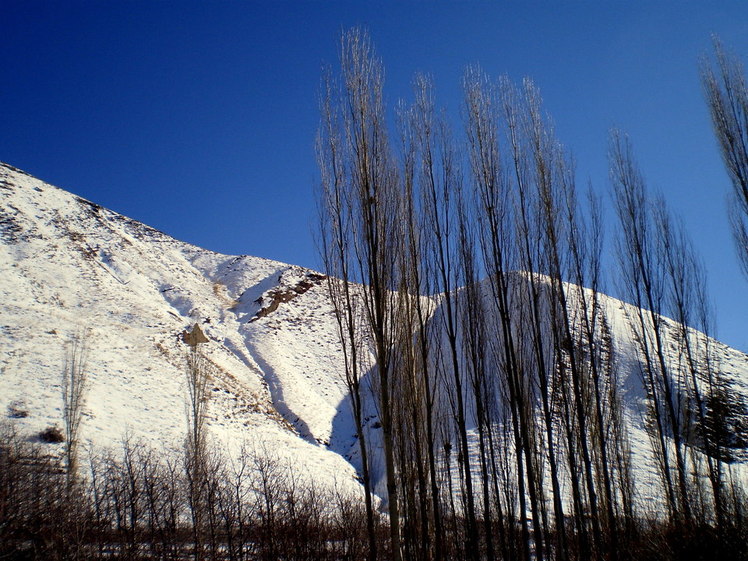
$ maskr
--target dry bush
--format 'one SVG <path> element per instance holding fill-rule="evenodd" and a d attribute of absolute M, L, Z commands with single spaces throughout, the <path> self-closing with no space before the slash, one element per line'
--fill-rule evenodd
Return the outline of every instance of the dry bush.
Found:
<path fill-rule="evenodd" d="M 65 437 L 60 427 L 54 425 L 46 428 L 39 433 L 39 437 L 40 441 L 47 443 L 61 443 L 65 441 Z"/>

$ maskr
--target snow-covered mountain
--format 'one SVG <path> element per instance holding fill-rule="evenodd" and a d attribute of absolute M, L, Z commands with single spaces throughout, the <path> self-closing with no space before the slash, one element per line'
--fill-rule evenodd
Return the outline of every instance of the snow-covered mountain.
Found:
<path fill-rule="evenodd" d="M 124 438 L 176 454 L 185 441 L 187 385 L 185 373 L 188 349 L 180 335 L 197 322 L 210 341 L 201 347 L 211 366 L 207 423 L 212 438 L 231 455 L 243 445 L 278 457 L 323 484 L 361 493 L 356 475 L 355 430 L 351 422 L 335 321 L 323 275 L 307 269 L 255 257 L 222 255 L 178 241 L 154 229 L 43 182 L 5 164 L 0 165 L 0 415 L 31 439 L 49 426 L 62 425 L 62 372 L 68 344 L 78 334 L 87 329 L 89 385 L 80 432 L 82 450 L 118 447 Z M 642 414 L 644 394 L 636 371 L 634 343 L 625 323 L 628 305 L 607 296 L 604 300 L 622 366 L 622 390 L 634 455 L 644 458 L 650 445 Z M 732 390 L 748 397 L 748 355 L 717 343 L 721 371 L 732 383 Z M 645 490 L 656 476 L 653 462 L 635 462 L 638 483 Z M 374 477 L 383 475 L 375 461 Z"/>
<path fill-rule="evenodd" d="M 201 347 L 211 366 L 207 427 L 214 440 L 230 452 L 242 445 L 266 450 L 323 482 L 358 488 L 354 469 L 341 454 L 353 444 L 353 431 L 339 426 L 333 436 L 333 420 L 345 393 L 332 311 L 327 301 L 323 275 L 302 268 L 255 257 L 222 255 L 183 243 L 147 226 L 36 179 L 8 165 L 1 164 L 0 179 L 0 412 L 23 433 L 33 435 L 52 425 L 62 426 L 62 371 L 68 343 L 82 330 L 87 329 L 89 383 L 81 428 L 81 448 L 119 447 L 124 438 L 174 452 L 182 448 L 187 430 L 185 366 L 188 348 L 179 335 L 197 322 L 210 341 Z"/>

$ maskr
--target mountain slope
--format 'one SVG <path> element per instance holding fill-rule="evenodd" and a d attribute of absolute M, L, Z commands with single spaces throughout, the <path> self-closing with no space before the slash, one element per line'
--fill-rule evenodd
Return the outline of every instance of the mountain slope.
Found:
<path fill-rule="evenodd" d="M 302 268 L 248 256 L 226 256 L 182 243 L 154 229 L 47 184 L 5 164 L 0 165 L 0 414 L 30 438 L 51 425 L 62 425 L 61 381 L 66 349 L 73 337 L 87 330 L 89 385 L 81 429 L 82 449 L 118 448 L 124 438 L 175 454 L 182 448 L 186 433 L 186 358 L 188 350 L 180 335 L 197 322 L 210 341 L 201 347 L 211 366 L 206 426 L 216 442 L 233 455 L 243 444 L 279 458 L 326 487 L 341 487 L 358 494 L 356 436 L 351 418 L 335 321 L 322 274 Z M 625 415 L 630 436 L 639 493 L 644 499 L 657 502 L 657 477 L 643 412 L 646 406 L 635 342 L 625 319 L 635 310 L 617 299 L 601 296 L 614 338 Z M 748 356 L 714 341 L 719 366 L 736 394 L 748 396 Z M 366 418 L 370 442 L 378 443 L 376 407 L 367 392 Z M 372 471 L 381 497 L 385 497 L 383 465 L 375 452 Z M 745 465 L 738 461 L 735 472 L 745 474 Z M 438 323 L 443 312 L 438 306 L 433 321 Z M 49 445 L 59 454 L 61 445 Z"/>
<path fill-rule="evenodd" d="M 241 444 L 264 448 L 326 484 L 339 484 L 358 489 L 354 469 L 339 455 L 327 449 L 336 410 L 344 395 L 331 312 L 325 296 L 324 277 L 308 270 L 265 259 L 221 255 L 177 241 L 149 227 L 42 182 L 10 166 L 0 164 L 0 299 L 2 303 L 0 366 L 0 409 L 22 432 L 33 436 L 48 426 L 62 424 L 61 380 L 67 345 L 75 335 L 87 328 L 89 385 L 81 429 L 81 448 L 118 446 L 124 437 L 166 450 L 180 450 L 186 433 L 186 347 L 179 335 L 197 322 L 210 340 L 202 349 L 211 365 L 210 396 L 208 407 L 208 430 L 219 444 L 233 450 Z"/>

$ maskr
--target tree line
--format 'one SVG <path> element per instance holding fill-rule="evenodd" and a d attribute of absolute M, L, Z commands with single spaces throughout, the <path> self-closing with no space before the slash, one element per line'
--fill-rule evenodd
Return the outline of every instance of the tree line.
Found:
<path fill-rule="evenodd" d="M 79 435 L 87 393 L 90 331 L 75 333 L 67 344 L 61 382 L 64 430 L 54 427 L 56 438 L 46 439 L 43 430 L 38 440 L 19 434 L 11 423 L 0 423 L 0 560 L 121 560 L 272 561 L 288 558 L 301 561 L 360 559 L 365 557 L 365 511 L 359 495 L 317 481 L 289 461 L 283 461 L 263 443 L 248 438 L 238 451 L 227 452 L 219 448 L 205 424 L 212 365 L 199 347 L 208 340 L 196 324 L 181 335 L 188 348 L 184 363 L 186 394 L 184 398 L 187 430 L 182 452 L 168 454 L 125 436 L 119 449 L 96 450 L 89 447 L 81 462 Z M 377 532 L 382 533 L 385 524 L 377 517 Z M 61 447 L 49 450 L 49 442 L 61 443 Z M 14 408 L 14 416 L 25 416 L 26 412 Z"/>
<path fill-rule="evenodd" d="M 746 556 L 745 491 L 729 467 L 737 452 L 736 429 L 747 408 L 721 373 L 713 339 L 704 270 L 680 221 L 648 189 L 626 134 L 613 131 L 609 143 L 610 178 L 618 223 L 614 233 L 619 290 L 631 305 L 624 308 L 627 329 L 614 331 L 609 299 L 601 294 L 604 272 L 602 203 L 596 192 L 577 188 L 574 161 L 557 138 L 533 81 L 492 80 L 478 67 L 468 67 L 463 78 L 463 133 L 456 134 L 435 101 L 434 87 L 428 75 L 415 76 L 412 101 L 397 104 L 395 126 L 389 125 L 384 97 L 384 69 L 366 33 L 356 28 L 341 35 L 339 72 L 324 71 L 317 151 L 320 174 L 321 252 L 336 318 L 360 452 L 368 531 L 368 559 L 678 559 Z M 742 210 L 733 221 L 739 246 L 746 253 L 748 106 L 741 68 L 717 45 L 717 71 L 705 62 L 703 74 L 708 103 Z M 627 415 L 621 396 L 623 368 L 634 369 L 644 391 L 644 422 L 651 445 L 648 458 L 656 467 L 663 512 L 645 506 L 637 493 Z M 382 454 L 390 554 L 378 550 L 371 457 Z M 636 360 L 624 366 L 623 341 L 615 338 L 628 330 Z M 367 431 L 366 401 L 373 396 L 379 432 Z"/>
<path fill-rule="evenodd" d="M 364 510 L 359 498 L 334 489 L 324 488 L 301 476 L 299 470 L 274 456 L 271 450 L 247 447 L 230 457 L 213 449 L 208 442 L 198 471 L 193 453 L 168 457 L 144 443 L 124 440 L 120 449 L 90 454 L 86 464 L 78 466 L 74 476 L 43 444 L 28 441 L 6 424 L 0 432 L 0 560 L 185 560 L 226 561 L 295 559 L 311 561 L 364 558 L 365 535 Z"/>

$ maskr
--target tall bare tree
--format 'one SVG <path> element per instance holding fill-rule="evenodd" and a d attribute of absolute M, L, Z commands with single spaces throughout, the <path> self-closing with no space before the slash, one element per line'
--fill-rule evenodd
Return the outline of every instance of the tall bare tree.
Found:
<path fill-rule="evenodd" d="M 209 376 L 207 362 L 199 346 L 208 341 L 196 323 L 190 332 L 184 332 L 184 340 L 189 346 L 186 369 L 187 394 L 186 407 L 188 431 L 185 447 L 185 467 L 188 484 L 188 498 L 192 522 L 195 559 L 199 561 L 203 555 L 203 544 L 202 535 L 207 503 L 208 468 L 207 439 L 205 428 L 205 416 L 208 400 L 208 382 Z"/>
<path fill-rule="evenodd" d="M 500 137 L 501 99 L 496 87 L 479 68 L 469 68 L 464 78 L 467 149 L 471 173 L 471 180 L 479 225 L 478 237 L 482 260 L 486 270 L 490 295 L 490 313 L 495 319 L 495 358 L 505 389 L 503 406 L 508 413 L 510 437 L 517 489 L 513 516 L 519 520 L 521 537 L 521 558 L 530 559 L 533 548 L 538 559 L 544 557 L 544 535 L 538 484 L 535 425 L 532 409 L 532 388 L 521 361 L 521 340 L 517 334 L 515 296 L 513 288 L 514 270 L 518 262 L 514 225 L 516 199 L 502 158 Z M 528 523 L 526 512 L 531 512 L 532 534 Z"/>
<path fill-rule="evenodd" d="M 360 354 L 365 351 L 360 295 L 352 283 L 352 270 L 356 265 L 352 255 L 353 217 L 348 187 L 342 123 L 338 108 L 334 106 L 336 86 L 329 71 L 325 74 L 321 104 L 322 122 L 317 139 L 317 157 L 321 175 L 321 203 L 319 207 L 322 258 L 327 276 L 328 291 L 333 307 L 344 360 L 344 378 L 348 389 L 361 458 L 362 479 L 364 486 L 367 518 L 368 558 L 373 561 L 377 558 L 377 545 L 369 459 L 369 448 L 364 423 L 364 401 L 368 392 L 362 388 L 362 376 Z"/>
<path fill-rule="evenodd" d="M 642 379 L 651 403 L 651 419 L 654 426 L 653 437 L 655 457 L 659 463 L 670 514 L 680 523 L 690 520 L 691 505 L 689 499 L 687 468 L 684 453 L 684 418 L 680 391 L 683 385 L 680 373 L 674 370 L 667 357 L 668 331 L 664 315 L 668 290 L 665 268 L 659 258 L 657 228 L 653 215 L 652 203 L 647 192 L 644 179 L 634 160 L 630 140 L 615 130 L 611 138 L 611 178 L 615 192 L 615 200 L 620 226 L 620 236 L 618 240 L 618 252 L 623 289 L 635 308 L 629 322 L 638 345 L 642 364 Z"/>
<path fill-rule="evenodd" d="M 422 165 L 420 151 L 421 144 L 418 123 L 424 118 L 419 115 L 419 105 L 415 103 L 409 106 L 401 102 L 399 109 L 403 203 L 402 207 L 403 243 L 405 250 L 401 254 L 402 297 L 405 307 L 401 322 L 405 325 L 403 342 L 411 343 L 410 347 L 412 370 L 408 376 L 412 389 L 407 389 L 408 401 L 413 404 L 414 421 L 419 418 L 420 428 L 410 436 L 415 443 L 423 443 L 425 458 L 423 467 L 418 461 L 419 480 L 428 475 L 428 505 L 422 503 L 422 524 L 431 525 L 425 533 L 424 544 L 427 551 L 433 550 L 433 559 L 440 560 L 444 555 L 444 527 L 437 467 L 437 443 L 439 407 L 438 399 L 440 384 L 437 368 L 432 363 L 435 352 L 434 347 L 436 329 L 431 321 L 437 300 L 429 295 L 433 294 L 435 284 L 432 263 L 426 250 L 431 235 L 424 222 L 420 192 L 420 177 Z M 417 98 L 426 80 L 418 75 L 413 83 Z M 426 519 L 427 514 L 423 509 L 430 505 L 430 521 Z M 424 502 L 422 487 L 419 492 Z M 420 415 L 416 418 L 415 411 L 420 411 Z"/>
<path fill-rule="evenodd" d="M 738 254 L 744 272 L 748 277 L 748 86 L 745 75 L 745 71 L 737 56 L 726 51 L 719 40 L 715 36 L 714 41 L 715 62 L 711 64 L 706 60 L 702 61 L 701 77 L 715 133 L 725 165 L 733 186 L 733 190 L 729 207 L 732 226 Z"/>
<path fill-rule="evenodd" d="M 394 442 L 392 356 L 397 327 L 393 317 L 397 308 L 399 232 L 400 198 L 398 175 L 388 136 L 383 98 L 384 73 L 381 62 L 375 55 L 368 35 L 359 28 L 344 33 L 341 40 L 341 66 L 340 87 L 333 91 L 330 109 L 336 116 L 331 120 L 339 129 L 338 136 L 341 140 L 341 168 L 346 194 L 341 208 L 332 210 L 350 216 L 350 230 L 346 233 L 345 246 L 349 267 L 349 281 L 362 283 L 361 300 L 376 366 L 372 376 L 382 431 L 390 524 L 390 534 L 393 560 L 401 559 L 400 523 Z"/>
<path fill-rule="evenodd" d="M 421 232 L 425 260 L 429 263 L 435 290 L 440 294 L 439 331 L 443 333 L 447 343 L 447 357 L 443 360 L 451 381 L 457 442 L 459 449 L 458 459 L 461 463 L 461 472 L 465 484 L 466 553 L 468 559 L 476 559 L 478 554 L 478 538 L 473 480 L 468 443 L 467 426 L 468 413 L 465 401 L 466 377 L 460 360 L 458 300 L 454 297 L 462 282 L 458 265 L 458 212 L 457 207 L 462 191 L 462 180 L 458 166 L 456 150 L 446 123 L 438 115 L 434 100 L 433 86 L 427 77 L 420 76 L 416 78 L 414 112 L 414 129 L 419 157 L 417 176 L 423 225 Z"/>
<path fill-rule="evenodd" d="M 744 68 L 737 55 L 726 50 L 716 35 L 713 39 L 714 60 L 703 59 L 701 65 L 701 78 L 715 134 L 725 166 L 733 187 L 729 200 L 728 211 L 739 260 L 744 274 L 748 277 L 748 85 Z M 723 481 L 720 461 L 710 461 L 710 476 L 712 481 L 717 519 L 724 522 Z M 709 375 L 708 396 L 702 406 L 709 410 L 709 403 L 718 399 L 723 383 L 713 372 L 713 363 L 707 362 Z M 720 439 L 706 436 L 707 454 L 722 457 Z M 706 298 L 700 298 L 701 329 L 707 333 L 708 317 Z M 707 409 L 705 430 L 713 436 L 722 431 L 713 430 L 714 413 Z M 704 337 L 704 344 L 709 346 L 709 337 Z M 710 355 L 707 348 L 706 355 L 708 361 Z M 703 289 L 698 291 L 703 294 Z"/>
<path fill-rule="evenodd" d="M 65 455 L 68 480 L 70 484 L 76 477 L 78 461 L 79 429 L 82 418 L 82 413 L 88 381 L 87 363 L 88 357 L 88 331 L 81 331 L 73 335 L 68 343 L 63 370 L 62 383 L 63 415 L 66 437 Z"/>

